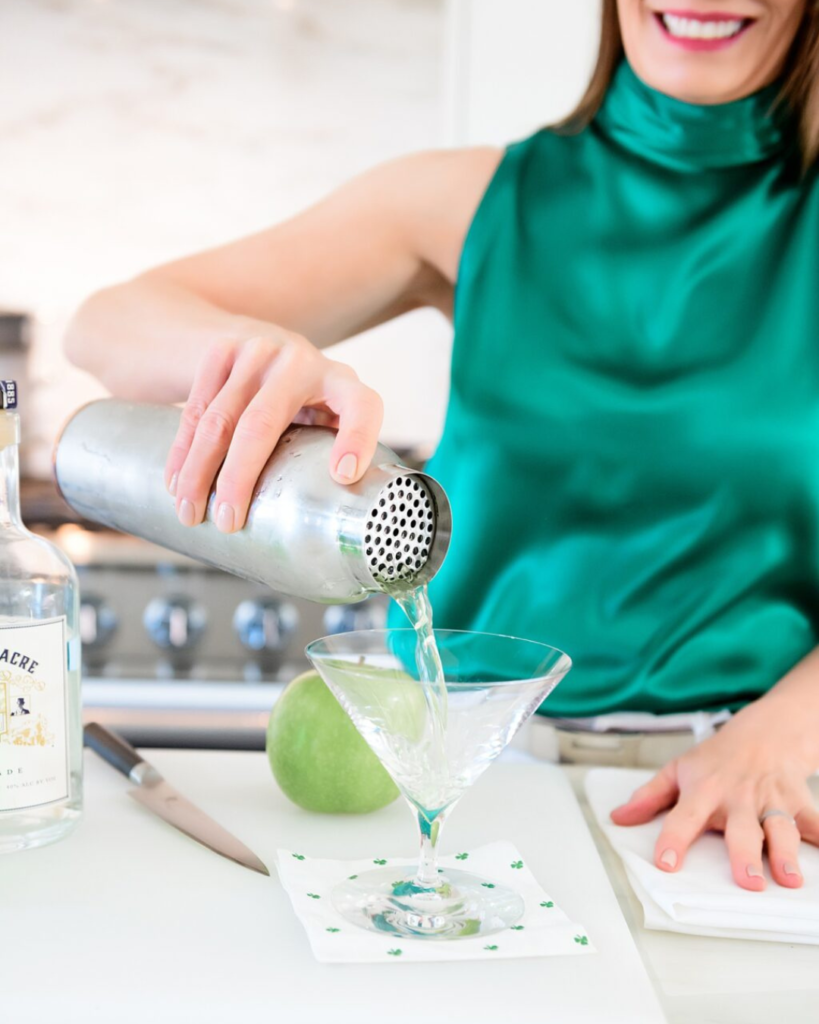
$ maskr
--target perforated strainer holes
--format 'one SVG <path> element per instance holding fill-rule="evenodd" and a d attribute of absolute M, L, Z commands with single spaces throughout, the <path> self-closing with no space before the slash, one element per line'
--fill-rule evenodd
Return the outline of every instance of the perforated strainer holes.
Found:
<path fill-rule="evenodd" d="M 434 519 L 433 502 L 428 488 L 416 475 L 397 477 L 381 491 L 369 512 L 364 538 L 366 555 L 371 573 L 378 583 L 387 583 L 409 579 L 417 575 L 428 559 L 434 533 Z"/>

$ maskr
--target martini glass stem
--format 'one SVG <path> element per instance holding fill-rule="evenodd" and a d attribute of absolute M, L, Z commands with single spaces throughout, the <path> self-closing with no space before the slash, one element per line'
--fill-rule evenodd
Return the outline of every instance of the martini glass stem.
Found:
<path fill-rule="evenodd" d="M 415 881 L 418 886 L 424 888 L 436 888 L 439 883 L 439 877 L 437 865 L 438 857 L 438 843 L 444 822 L 444 811 L 439 812 L 433 816 L 429 816 L 422 811 L 418 811 L 418 819 L 420 834 L 420 851 L 419 864 Z"/>

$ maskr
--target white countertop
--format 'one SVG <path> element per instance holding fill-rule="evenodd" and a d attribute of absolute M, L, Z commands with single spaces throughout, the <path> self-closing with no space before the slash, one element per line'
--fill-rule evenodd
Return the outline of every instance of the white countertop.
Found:
<path fill-rule="evenodd" d="M 400 801 L 373 815 L 348 817 L 311 815 L 291 805 L 275 787 L 263 753 L 155 750 L 148 756 L 179 789 L 251 846 L 273 870 L 269 879 L 230 863 L 175 832 L 125 795 L 129 782 L 87 752 L 86 815 L 74 836 L 60 844 L 3 858 L 0 874 L 0 925 L 4 939 L 0 968 L 0 1018 L 19 1024 L 94 1022 L 169 1024 L 280 1021 L 290 1024 L 402 1022 L 422 1019 L 410 993 L 422 993 L 428 1007 L 427 1024 L 443 1021 L 578 1024 L 585 1022 L 645 1024 L 666 1020 L 673 1024 L 768 1024 L 779 1019 L 798 1024 L 819 1021 L 819 947 L 709 939 L 643 930 L 641 909 L 604 837 L 591 822 L 592 843 L 565 779 L 579 790 L 584 770 L 509 759 L 492 767 L 456 809 L 443 837 L 444 851 L 506 838 L 517 845 L 538 879 L 572 918 L 585 926 L 600 952 L 594 956 L 510 960 L 497 963 L 322 965 L 313 960 L 303 931 L 275 875 L 275 849 L 282 846 L 319 856 L 367 856 L 376 848 L 394 857 L 413 853 L 413 821 Z"/>
<path fill-rule="evenodd" d="M 96 1024 L 211 1024 L 265 1022 L 288 1024 L 435 1024 L 461 1020 L 470 1024 L 599 1024 L 663 1024 L 662 1012 L 568 783 L 560 769 L 540 763 L 498 763 L 463 797 L 443 835 L 443 850 L 472 847 L 503 838 L 514 843 L 541 884 L 574 921 L 586 927 L 597 954 L 469 962 L 324 965 L 313 960 L 306 936 L 274 871 L 278 846 L 320 857 L 412 856 L 417 842 L 412 818 L 401 800 L 369 816 L 310 815 L 291 804 L 277 789 L 263 753 L 151 750 L 149 759 L 185 794 L 244 841 L 272 868 L 270 879 L 225 860 L 175 831 L 125 794 L 131 783 L 88 751 L 86 755 L 86 815 L 74 835 L 60 844 L 4 857 L 0 874 L 0 928 L 4 937 L 0 968 L 0 1019 L 11 1024 Z"/>

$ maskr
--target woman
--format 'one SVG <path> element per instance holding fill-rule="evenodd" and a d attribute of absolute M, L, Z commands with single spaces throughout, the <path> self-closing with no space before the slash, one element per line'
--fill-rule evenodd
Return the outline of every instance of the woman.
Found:
<path fill-rule="evenodd" d="M 182 523 L 199 524 L 216 474 L 217 527 L 228 533 L 242 528 L 254 482 L 284 427 L 304 408 L 339 428 L 329 471 L 342 483 L 360 479 L 373 454 L 382 416 L 381 401 L 350 369 L 323 356 L 319 349 L 417 306 L 432 305 L 455 317 L 453 383 L 445 433 L 431 469 L 451 494 L 456 524 L 450 556 L 432 591 L 438 624 L 539 637 L 571 652 L 576 668 L 548 702 L 549 714 L 576 717 L 620 709 L 663 712 L 732 708 L 736 713 L 720 731 L 671 761 L 612 816 L 620 825 L 638 824 L 669 808 L 655 854 L 658 867 L 677 872 L 690 845 L 706 828 L 723 831 L 737 885 L 761 891 L 763 842 L 776 884 L 799 887 L 799 838 L 819 844 L 819 822 L 805 780 L 819 765 L 819 197 L 815 166 L 819 143 L 819 9 L 805 0 L 688 0 L 689 12 L 676 12 L 657 0 L 605 0 L 600 58 L 587 95 L 570 121 L 502 151 L 490 148 L 412 156 L 378 168 L 301 215 L 250 238 L 170 264 L 91 297 L 76 317 L 67 340 L 68 354 L 122 396 L 187 402 L 166 479 Z"/>

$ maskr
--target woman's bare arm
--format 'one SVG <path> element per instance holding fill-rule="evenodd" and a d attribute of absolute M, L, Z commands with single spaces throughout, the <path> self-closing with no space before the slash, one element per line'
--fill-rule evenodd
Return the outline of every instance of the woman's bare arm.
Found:
<path fill-rule="evenodd" d="M 97 376 L 114 393 L 128 398 L 187 402 L 179 432 L 166 464 L 166 480 L 181 522 L 191 526 L 203 520 L 209 492 L 217 475 L 217 526 L 227 533 L 242 527 L 257 477 L 286 425 L 305 406 L 339 429 L 331 457 L 331 473 L 343 483 L 358 481 L 371 461 L 382 419 L 381 399 L 359 381 L 351 369 L 324 356 L 318 349 L 421 305 L 432 305 L 449 312 L 462 244 L 476 207 L 500 159 L 500 151 L 488 148 L 416 155 L 383 166 L 360 177 L 304 213 L 256 235 L 166 265 L 93 295 L 80 309 L 67 332 L 66 350 L 71 360 Z"/>
<path fill-rule="evenodd" d="M 307 338 L 320 349 L 411 309 L 430 304 L 448 312 L 463 239 L 475 209 L 499 159 L 499 151 L 487 148 L 413 155 L 379 167 L 354 180 L 303 213 L 259 233 L 170 263 L 93 295 L 84 303 L 69 327 L 65 349 L 73 362 L 97 376 L 112 392 L 125 397 L 180 401 L 188 397 L 197 364 L 205 349 L 215 342 L 232 342 L 274 325 Z"/>

